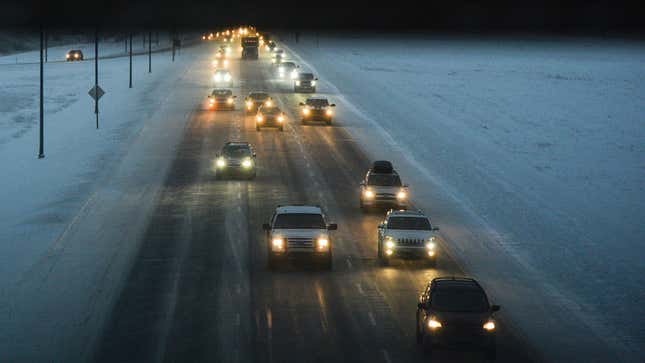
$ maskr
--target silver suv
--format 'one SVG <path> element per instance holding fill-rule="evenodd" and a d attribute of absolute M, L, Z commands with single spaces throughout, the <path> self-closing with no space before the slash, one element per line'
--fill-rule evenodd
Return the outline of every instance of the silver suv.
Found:
<path fill-rule="evenodd" d="M 360 185 L 360 207 L 366 213 L 370 207 L 386 207 L 400 209 L 406 209 L 408 205 L 409 194 L 407 185 L 402 184 L 399 174 L 393 169 L 391 162 L 382 160 L 374 162 L 372 167 L 367 173 Z"/>
<path fill-rule="evenodd" d="M 387 213 L 385 219 L 378 227 L 378 257 L 380 262 L 385 265 L 389 264 L 390 259 L 396 257 L 413 257 L 427 259 L 432 265 L 436 265 L 437 247 L 435 233 L 439 228 L 432 226 L 429 218 L 420 211 L 393 211 Z"/>
<path fill-rule="evenodd" d="M 337 224 L 327 224 L 325 216 L 320 207 L 299 205 L 277 206 L 269 223 L 264 223 L 263 228 L 267 234 L 268 265 L 270 269 L 275 269 L 280 264 L 292 259 L 310 259 L 320 264 L 329 271 L 332 267 L 332 243 L 328 231 L 337 229 Z"/>

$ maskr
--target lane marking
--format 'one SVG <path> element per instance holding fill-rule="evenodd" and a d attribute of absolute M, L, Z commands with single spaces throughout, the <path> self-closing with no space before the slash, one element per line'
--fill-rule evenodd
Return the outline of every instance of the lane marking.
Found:
<path fill-rule="evenodd" d="M 361 295 L 365 295 L 365 294 L 360 283 L 357 283 L 355 284 L 357 289 Z"/>
<path fill-rule="evenodd" d="M 269 306 L 268 308 L 267 306 L 266 311 L 266 317 L 268 329 L 271 330 L 272 328 L 272 312 Z"/>
<path fill-rule="evenodd" d="M 371 313 L 373 312 L 368 312 L 368 316 L 371 324 L 374 326 L 376 326 L 376 321 L 373 314 Z"/>
<path fill-rule="evenodd" d="M 349 269 L 352 269 L 353 266 L 352 265 L 350 258 L 347 258 L 346 261 L 347 265 Z"/>
<path fill-rule="evenodd" d="M 241 323 L 241 318 L 239 313 L 236 313 L 236 315 L 235 326 L 239 327 Z"/>
<path fill-rule="evenodd" d="M 383 356 L 386 363 L 392 363 L 392 360 L 390 358 L 388 353 L 386 349 L 381 349 L 381 352 Z"/>

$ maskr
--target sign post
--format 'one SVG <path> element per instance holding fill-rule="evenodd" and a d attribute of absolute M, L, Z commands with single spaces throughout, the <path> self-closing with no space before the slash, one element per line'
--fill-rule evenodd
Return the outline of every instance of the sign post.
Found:
<path fill-rule="evenodd" d="M 98 56 L 99 58 L 98 51 L 98 25 L 95 30 L 95 83 L 94 88 L 96 92 L 97 95 L 98 93 L 99 88 L 100 89 L 98 85 Z M 99 127 L 99 106 L 98 101 L 100 97 L 100 96 L 96 97 L 93 97 L 95 101 L 96 126 L 96 129 L 100 128 Z"/>
<path fill-rule="evenodd" d="M 43 98 L 44 94 L 43 86 L 44 76 L 43 59 L 44 37 L 44 31 L 41 24 L 40 33 L 40 92 L 39 129 L 39 152 L 38 157 L 39 159 L 44 158 L 44 102 Z"/>

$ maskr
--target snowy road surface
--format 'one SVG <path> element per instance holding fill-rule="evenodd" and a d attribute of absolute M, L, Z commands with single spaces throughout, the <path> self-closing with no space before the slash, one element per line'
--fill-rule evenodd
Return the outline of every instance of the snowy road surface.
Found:
<path fill-rule="evenodd" d="M 33 103 L 16 107 L 23 97 L 2 104 L 13 111 L 0 111 L 0 163 L 3 167 L 0 214 L 0 354 L 10 360 L 191 361 L 301 361 L 307 355 L 314 361 L 423 361 L 414 344 L 414 311 L 418 294 L 427 280 L 439 275 L 472 275 L 480 280 L 495 303 L 501 303 L 499 351 L 500 361 L 642 361 L 645 334 L 642 327 L 644 284 L 644 167 L 645 49 L 642 44 L 588 39 L 567 41 L 386 37 L 303 37 L 298 45 L 285 36 L 288 55 L 320 77 L 319 91 L 338 105 L 335 127 L 302 126 L 292 121 L 284 132 L 254 132 L 253 119 L 240 111 L 215 113 L 204 110 L 212 45 L 190 49 L 173 65 L 164 53 L 153 55 L 153 75 L 135 71 L 135 89 L 127 90 L 126 59 L 105 60 L 102 78 L 108 93 L 103 100 L 103 129 L 93 130 L 91 102 L 82 98 L 92 82 L 88 63 L 49 65 L 48 75 L 58 82 L 47 107 L 64 106 L 48 117 L 46 160 L 35 160 L 36 131 L 29 126 L 19 135 L 8 118 L 33 111 Z M 424 209 L 441 228 L 442 257 L 436 270 L 409 260 L 385 269 L 376 265 L 375 229 L 381 215 L 360 213 L 355 192 L 371 159 L 391 158 L 410 187 L 415 206 Z M 275 204 L 292 202 L 319 203 L 340 227 L 336 237 L 333 273 L 293 270 L 268 274 L 262 226 Z M 276 80 L 265 54 L 259 62 L 233 62 L 234 90 L 240 96 L 257 89 L 269 90 L 295 122 L 302 95 L 293 94 L 289 84 Z M 211 169 L 213 154 L 228 139 L 246 139 L 258 147 L 259 177 L 253 182 L 215 182 Z M 34 66 L 1 66 L 0 77 L 15 87 L 33 81 Z M 439 360 L 477 360 L 471 353 L 441 353 Z M 137 70 L 144 67 L 146 57 L 136 57 Z"/>

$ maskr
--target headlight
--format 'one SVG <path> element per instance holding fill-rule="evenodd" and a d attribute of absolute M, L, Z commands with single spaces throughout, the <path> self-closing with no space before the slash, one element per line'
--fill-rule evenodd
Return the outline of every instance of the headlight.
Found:
<path fill-rule="evenodd" d="M 295 79 L 297 77 L 297 73 L 294 69 L 294 71 L 292 71 L 291 75 L 291 79 Z"/>
<path fill-rule="evenodd" d="M 254 102 L 248 101 L 247 100 L 246 105 L 249 109 L 252 107 L 253 103 Z"/>
<path fill-rule="evenodd" d="M 221 81 L 221 76 L 220 74 L 216 74 L 215 76 L 214 74 L 214 81 L 217 82 Z"/>
<path fill-rule="evenodd" d="M 267 45 L 265 48 L 266 51 L 269 51 L 270 49 L 271 48 Z"/>
<path fill-rule="evenodd" d="M 223 62 L 223 64 L 225 67 L 228 66 L 228 61 L 226 58 Z"/>
<path fill-rule="evenodd" d="M 271 107 L 272 105 L 272 101 L 269 100 L 265 102 L 265 104 L 267 107 Z"/>
<path fill-rule="evenodd" d="M 496 326 L 494 322 L 492 321 L 487 321 L 483 326 L 484 329 L 488 331 L 492 331 L 495 330 Z"/>
<path fill-rule="evenodd" d="M 330 109 L 327 109 L 326 111 L 326 115 L 331 116 L 333 113 L 334 112 Z"/>
<path fill-rule="evenodd" d="M 79 54 L 77 52 L 75 55 L 74 53 L 74 58 L 79 58 Z"/>
<path fill-rule="evenodd" d="M 374 196 L 374 192 L 370 190 L 365 190 L 364 192 L 364 196 L 369 199 L 373 198 Z"/>
<path fill-rule="evenodd" d="M 280 115 L 282 116 L 280 116 L 277 118 L 279 122 L 283 122 L 284 120 L 284 116 Z"/>
<path fill-rule="evenodd" d="M 279 251 L 283 249 L 284 247 L 284 240 L 281 238 L 274 238 L 272 241 L 272 250 L 277 251 Z"/>
<path fill-rule="evenodd" d="M 280 74 L 281 72 L 281 74 L 285 72 L 285 71 L 284 67 L 280 67 L 278 70 Z"/>
<path fill-rule="evenodd" d="M 300 86 L 300 81 L 295 81 L 296 86 Z"/>
<path fill-rule="evenodd" d="M 219 58 L 221 57 L 221 53 L 219 51 L 217 54 L 216 52 L 216 57 Z"/>
<path fill-rule="evenodd" d="M 311 85 L 314 86 L 316 85 L 316 81 L 311 81 Z"/>
<path fill-rule="evenodd" d="M 221 158 L 217 159 L 216 163 L 217 167 L 222 168 L 226 166 L 226 164 L 227 164 L 225 159 L 224 158 Z"/>
<path fill-rule="evenodd" d="M 233 98 L 228 98 L 227 102 L 230 104 L 232 104 L 234 102 Z"/>
<path fill-rule="evenodd" d="M 230 74 L 225 74 L 224 76 L 224 80 L 226 81 L 230 81 L 231 79 L 231 78 Z"/>
<path fill-rule="evenodd" d="M 307 115 L 311 112 L 310 111 L 308 108 L 304 108 L 303 110 L 303 114 L 306 115 Z"/>
<path fill-rule="evenodd" d="M 327 250 L 329 247 L 329 242 L 327 238 L 322 237 L 317 239 L 317 249 L 320 250 Z"/>
<path fill-rule="evenodd" d="M 386 242 L 386 244 L 385 244 L 388 249 L 393 249 L 395 247 L 395 243 L 393 241 L 390 237 L 387 237 Z"/>
<path fill-rule="evenodd" d="M 430 242 L 426 243 L 426 248 L 430 250 L 436 249 L 435 248 L 436 246 L 434 242 Z"/>
<path fill-rule="evenodd" d="M 250 158 L 247 158 L 243 160 L 242 165 L 245 168 L 250 168 L 252 166 L 252 162 Z"/>
<path fill-rule="evenodd" d="M 430 318 L 427 323 L 429 328 L 434 330 L 442 327 L 442 324 L 434 318 Z"/>
<path fill-rule="evenodd" d="M 256 117 L 257 122 L 261 122 L 263 121 L 263 117 L 259 115 L 257 116 Z"/>
<path fill-rule="evenodd" d="M 66 54 L 66 58 L 70 58 L 70 54 Z"/>
<path fill-rule="evenodd" d="M 399 191 L 397 194 L 397 198 L 400 199 L 405 199 L 407 197 L 407 193 L 404 191 Z"/>

